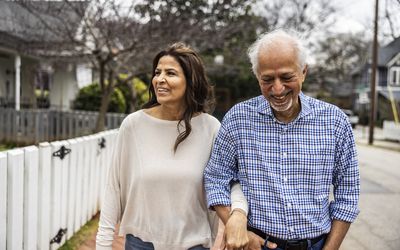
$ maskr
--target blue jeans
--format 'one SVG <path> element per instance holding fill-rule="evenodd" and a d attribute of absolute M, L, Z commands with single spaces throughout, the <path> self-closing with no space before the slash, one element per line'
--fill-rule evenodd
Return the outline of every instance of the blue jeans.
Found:
<path fill-rule="evenodd" d="M 310 250 L 322 250 L 323 247 L 325 242 L 325 238 L 322 239 L 313 245 L 311 246 L 309 245 L 307 249 Z M 263 247 L 263 250 L 269 250 L 271 249 L 267 247 Z M 283 250 L 285 249 L 278 248 L 273 249 L 276 250 Z"/>
<path fill-rule="evenodd" d="M 154 250 L 154 247 L 152 243 L 150 242 L 145 242 L 141 240 L 141 239 L 130 234 L 128 234 L 127 236 L 126 234 L 125 246 L 125 250 Z M 204 248 L 203 246 L 199 245 L 197 246 L 195 246 L 188 249 L 191 250 L 209 250 L 209 248 Z"/>

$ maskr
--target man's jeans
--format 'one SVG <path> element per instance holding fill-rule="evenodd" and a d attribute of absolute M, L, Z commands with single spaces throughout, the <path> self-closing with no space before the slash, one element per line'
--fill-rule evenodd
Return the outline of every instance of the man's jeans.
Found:
<path fill-rule="evenodd" d="M 325 238 L 322 239 L 318 242 L 313 245 L 308 247 L 308 250 L 322 250 L 323 247 L 325 242 Z M 263 250 L 268 250 L 271 248 L 264 247 Z M 283 250 L 285 249 L 278 248 L 273 249 L 276 250 Z"/>
<path fill-rule="evenodd" d="M 152 243 L 150 242 L 145 242 L 141 240 L 141 239 L 130 234 L 128 234 L 127 236 L 126 234 L 125 246 L 125 250 L 154 250 L 154 247 Z M 209 248 L 205 248 L 200 245 L 196 246 L 189 248 L 189 250 L 209 250 Z"/>

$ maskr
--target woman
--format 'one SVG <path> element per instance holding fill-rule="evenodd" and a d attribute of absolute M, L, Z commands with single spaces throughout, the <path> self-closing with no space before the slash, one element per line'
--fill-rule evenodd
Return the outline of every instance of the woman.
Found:
<path fill-rule="evenodd" d="M 177 43 L 158 53 L 153 61 L 153 72 L 152 83 L 149 89 L 150 99 L 143 109 L 128 116 L 121 125 L 111 167 L 109 173 L 97 237 L 97 249 L 111 249 L 115 225 L 120 221 L 119 235 L 126 235 L 125 249 L 177 249 L 205 250 L 211 248 L 218 226 L 218 220 L 216 215 L 208 210 L 205 198 L 203 182 L 203 171 L 209 158 L 213 142 L 220 125 L 217 119 L 205 113 L 210 105 L 212 89 L 206 77 L 202 61 L 195 52 L 181 43 Z M 232 189 L 232 207 L 247 211 L 247 203 L 240 188 L 237 183 Z"/>

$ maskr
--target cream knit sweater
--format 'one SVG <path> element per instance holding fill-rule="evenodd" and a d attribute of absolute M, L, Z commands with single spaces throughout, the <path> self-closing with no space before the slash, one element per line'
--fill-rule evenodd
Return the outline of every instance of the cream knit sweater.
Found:
<path fill-rule="evenodd" d="M 115 225 L 120 222 L 119 235 L 132 234 L 142 239 L 153 243 L 156 249 L 184 250 L 197 245 L 211 247 L 216 235 L 218 226 L 218 219 L 215 213 L 208 210 L 203 185 L 203 171 L 209 158 L 215 137 L 220 125 L 217 119 L 207 114 L 201 114 L 191 119 L 192 131 L 188 138 L 179 145 L 175 154 L 172 148 L 178 134 L 177 121 L 168 121 L 155 118 L 140 110 L 128 116 L 123 122 L 120 128 L 117 141 L 108 175 L 96 243 L 96 249 L 111 249 Z M 232 188 L 232 206 L 240 208 L 248 212 L 247 203 L 238 184 Z"/>

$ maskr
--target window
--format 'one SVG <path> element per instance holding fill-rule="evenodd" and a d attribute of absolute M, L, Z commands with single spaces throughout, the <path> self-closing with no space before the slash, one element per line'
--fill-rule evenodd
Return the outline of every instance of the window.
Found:
<path fill-rule="evenodd" d="M 400 86 L 400 67 L 391 67 L 389 71 L 389 84 L 393 86 Z"/>

